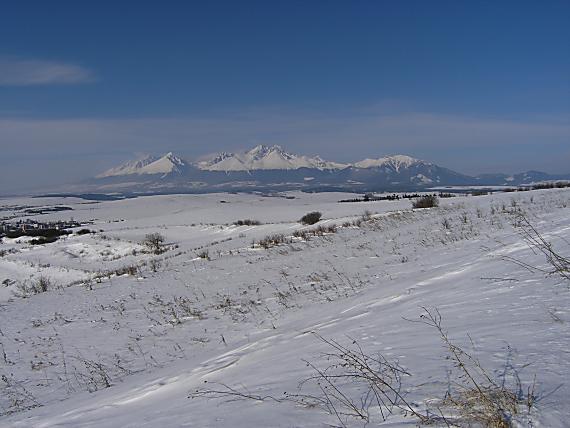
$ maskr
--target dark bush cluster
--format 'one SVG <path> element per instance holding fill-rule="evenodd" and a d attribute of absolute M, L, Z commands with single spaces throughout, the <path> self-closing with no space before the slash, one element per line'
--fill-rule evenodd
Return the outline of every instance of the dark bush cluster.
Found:
<path fill-rule="evenodd" d="M 234 225 L 239 226 L 246 226 L 261 225 L 261 222 L 257 220 L 249 219 L 246 219 L 242 220 L 238 220 L 233 223 Z"/>
<path fill-rule="evenodd" d="M 315 211 L 316 212 L 311 212 L 304 215 L 300 220 L 301 223 L 307 225 L 312 225 L 316 223 L 321 220 L 322 214 L 321 212 Z"/>
<path fill-rule="evenodd" d="M 405 199 L 413 199 L 421 197 L 421 195 L 417 193 L 406 193 L 400 194 L 394 193 L 390 195 L 379 196 L 375 196 L 371 194 L 367 194 L 361 198 L 357 198 L 340 200 L 339 203 L 352 202 L 360 202 L 383 201 L 397 201 Z M 455 197 L 454 193 L 448 193 L 441 192 L 437 195 L 441 198 L 448 198 Z"/>
<path fill-rule="evenodd" d="M 92 233 L 95 233 L 90 230 L 85 228 L 84 228 L 75 232 L 75 234 L 80 235 L 84 235 Z"/>
<path fill-rule="evenodd" d="M 31 229 L 12 231 L 6 232 L 5 236 L 9 238 L 16 238 L 24 236 L 38 237 L 49 238 L 56 238 L 56 239 L 60 236 L 69 234 L 70 232 L 66 230 L 62 229 L 47 228 L 45 229 Z"/>
<path fill-rule="evenodd" d="M 201 250 L 197 255 L 197 257 L 206 260 L 210 260 L 209 251 L 207 250 Z"/>
<path fill-rule="evenodd" d="M 33 239 L 28 242 L 32 245 L 41 245 L 45 244 L 52 243 L 58 240 L 60 238 L 57 236 L 52 236 L 48 237 L 41 237 L 34 239 Z"/>
<path fill-rule="evenodd" d="M 553 182 L 537 184 L 530 187 L 534 190 L 546 189 L 559 188 L 563 188 L 570 187 L 570 182 L 566 182 L 560 181 L 562 182 Z"/>
<path fill-rule="evenodd" d="M 413 202 L 413 207 L 414 209 L 421 208 L 430 208 L 439 206 L 439 201 L 437 196 L 435 195 L 426 195 L 422 196 Z"/>

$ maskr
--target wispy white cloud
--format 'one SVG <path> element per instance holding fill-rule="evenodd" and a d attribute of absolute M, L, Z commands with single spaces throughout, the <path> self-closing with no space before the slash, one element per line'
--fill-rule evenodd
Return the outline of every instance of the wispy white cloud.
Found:
<path fill-rule="evenodd" d="M 95 80 L 95 76 L 93 72 L 79 65 L 61 62 L 30 59 L 5 59 L 0 58 L 0 86 L 24 86 L 43 85 L 72 84 L 87 83 Z"/>

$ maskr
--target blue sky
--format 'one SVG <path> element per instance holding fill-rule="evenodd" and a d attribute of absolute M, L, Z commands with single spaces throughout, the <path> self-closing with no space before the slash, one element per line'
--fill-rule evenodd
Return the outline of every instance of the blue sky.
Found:
<path fill-rule="evenodd" d="M 260 143 L 281 144 L 292 151 L 331 157 L 345 161 L 400 152 L 421 157 L 467 173 L 536 169 L 570 173 L 570 12 L 569 1 L 314 1 L 126 1 L 122 2 L 32 1 L 6 3 L 0 15 L 0 143 L 3 153 L 0 163 L 0 192 L 17 173 L 21 184 L 46 183 L 45 174 L 54 182 L 74 180 L 142 152 L 160 153 L 172 150 L 190 157 L 221 150 L 236 150 Z M 23 176 L 22 168 L 32 165 L 38 176 Z"/>

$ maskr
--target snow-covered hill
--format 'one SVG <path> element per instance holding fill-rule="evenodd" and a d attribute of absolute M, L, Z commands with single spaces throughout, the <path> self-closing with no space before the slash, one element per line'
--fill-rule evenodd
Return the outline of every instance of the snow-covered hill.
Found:
<path fill-rule="evenodd" d="M 35 281 L 43 275 L 52 281 L 46 292 L 0 302 L 0 426 L 19 428 L 92 427 L 285 427 L 359 426 L 415 427 L 419 420 L 397 408 L 383 418 L 374 402 L 366 410 L 371 423 L 342 414 L 339 419 L 324 399 L 309 406 L 282 399 L 285 393 L 324 397 L 319 385 L 306 380 L 334 362 L 330 347 L 313 333 L 375 358 L 381 355 L 400 364 L 403 397 L 420 413 L 427 409 L 453 417 L 437 404 L 461 382 L 437 331 L 421 323 L 422 306 L 439 309 L 444 327 L 452 341 L 475 357 L 491 378 L 524 395 L 534 383 L 536 398 L 529 413 L 523 403 L 513 421 L 514 426 L 565 428 L 570 413 L 568 344 L 570 340 L 570 292 L 562 276 L 544 274 L 550 267 L 543 254 L 530 248 L 515 218 L 522 211 L 559 254 L 568 256 L 570 189 L 546 190 L 443 199 L 438 209 L 411 210 L 408 200 L 337 204 L 349 194 L 293 192 L 269 198 L 251 194 L 165 195 L 87 204 L 76 198 L 3 200 L 0 214 L 13 213 L 16 206 L 70 205 L 74 219 L 95 222 L 87 227 L 102 232 L 64 237 L 55 243 L 36 246 L 23 242 L 3 241 L 0 262 L 0 282 L 5 292 L 17 289 L 7 278 Z M 164 234 L 167 251 L 158 255 L 146 253 L 140 242 L 151 232 Z M 340 388 L 357 406 L 366 401 L 363 386 L 349 381 Z M 316 226 L 302 226 L 297 221 L 305 212 L 319 210 L 325 218 Z M 266 236 L 283 235 L 285 242 L 268 249 L 259 244 Z M 192 398 L 197 390 L 242 393 L 237 395 L 214 394 Z M 69 212 L 53 212 L 39 217 L 48 220 L 68 218 Z M 233 225 L 235 219 L 260 219 L 260 225 Z M 301 234 L 325 226 L 324 235 Z"/>

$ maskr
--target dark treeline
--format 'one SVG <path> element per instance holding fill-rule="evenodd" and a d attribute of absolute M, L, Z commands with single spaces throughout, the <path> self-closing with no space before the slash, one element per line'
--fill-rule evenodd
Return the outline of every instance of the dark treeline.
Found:
<path fill-rule="evenodd" d="M 359 202 L 382 201 L 395 201 L 405 199 L 416 199 L 426 195 L 425 194 L 413 193 L 408 193 L 398 194 L 394 193 L 394 194 L 382 196 L 375 196 L 372 194 L 367 194 L 360 198 L 340 200 L 341 203 L 348 202 Z M 448 193 L 443 193 L 441 192 L 437 194 L 434 193 L 433 196 L 437 196 L 441 198 L 445 198 L 454 197 L 455 195 Z"/>

